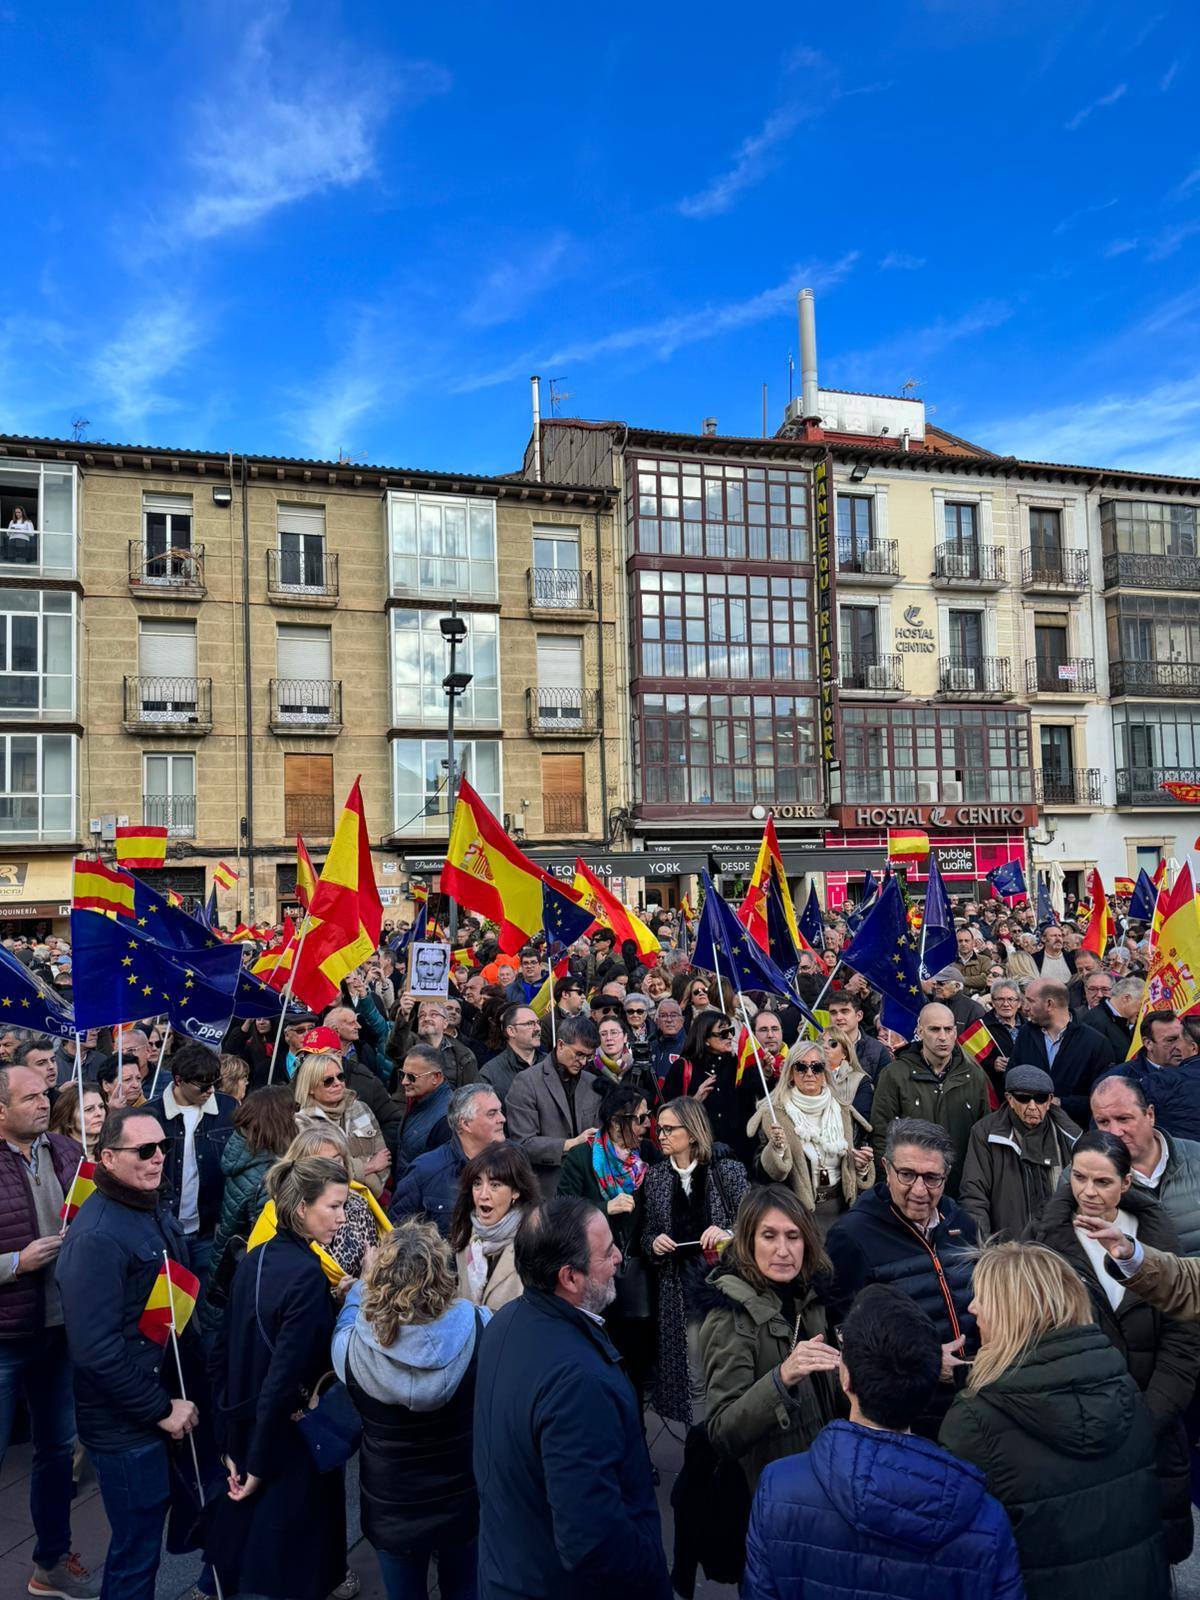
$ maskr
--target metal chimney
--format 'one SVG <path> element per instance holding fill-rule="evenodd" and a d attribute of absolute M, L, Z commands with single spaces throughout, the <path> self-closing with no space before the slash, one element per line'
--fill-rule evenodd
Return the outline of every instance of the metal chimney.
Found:
<path fill-rule="evenodd" d="M 799 338 L 802 389 L 801 400 L 801 411 L 803 420 L 816 420 L 819 416 L 817 358 L 815 323 L 814 291 L 810 288 L 802 288 L 798 295 Z"/>
<path fill-rule="evenodd" d="M 535 481 L 542 481 L 542 457 L 540 431 L 540 375 L 531 375 L 533 461 L 533 476 Z"/>
<path fill-rule="evenodd" d="M 705 417 L 702 422 L 702 431 L 704 435 L 712 436 L 716 435 L 718 426 L 718 420 L 714 417 Z"/>

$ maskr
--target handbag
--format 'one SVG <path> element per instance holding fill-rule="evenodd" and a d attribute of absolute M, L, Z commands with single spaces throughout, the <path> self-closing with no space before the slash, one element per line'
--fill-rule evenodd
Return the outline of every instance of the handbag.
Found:
<path fill-rule="evenodd" d="M 331 1370 L 319 1379 L 309 1396 L 306 1406 L 297 1418 L 297 1425 L 318 1471 L 325 1474 L 343 1468 L 360 1446 L 362 1435 L 362 1421 L 345 1385 Z M 275 1354 L 275 1347 L 262 1324 L 259 1308 L 259 1294 L 265 1245 L 259 1249 L 255 1288 L 255 1314 L 259 1333 L 271 1354 Z"/>
<path fill-rule="evenodd" d="M 651 1287 L 649 1274 L 643 1257 L 625 1253 L 614 1277 L 615 1294 L 614 1309 L 622 1320 L 642 1320 L 651 1317 Z"/>

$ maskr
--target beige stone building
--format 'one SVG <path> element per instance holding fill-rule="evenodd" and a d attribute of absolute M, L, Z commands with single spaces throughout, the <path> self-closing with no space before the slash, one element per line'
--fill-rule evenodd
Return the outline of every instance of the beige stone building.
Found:
<path fill-rule="evenodd" d="M 473 678 L 457 707 L 456 760 L 491 807 L 529 844 L 575 845 L 601 839 L 627 785 L 621 735 L 625 672 L 615 652 L 611 494 L 515 479 L 6 437 L 0 456 L 0 924 L 62 925 L 70 901 L 70 862 L 80 850 L 106 849 L 121 822 L 167 826 L 171 848 L 158 881 L 196 899 L 207 895 L 220 859 L 242 872 L 237 890 L 218 895 L 222 920 L 273 918 L 292 892 L 296 832 L 320 861 L 344 796 L 359 773 L 384 901 L 402 903 L 407 853 L 443 850 L 447 833 L 445 643 L 438 623 L 455 602 L 468 628 L 455 665 Z"/>

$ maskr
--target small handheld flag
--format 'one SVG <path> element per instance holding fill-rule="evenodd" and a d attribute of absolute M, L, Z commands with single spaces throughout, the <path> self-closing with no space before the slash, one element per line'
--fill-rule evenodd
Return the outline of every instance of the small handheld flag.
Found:
<path fill-rule="evenodd" d="M 115 833 L 115 845 L 116 859 L 119 865 L 129 870 L 162 867 L 165 862 L 168 831 L 166 827 L 138 826 L 117 826 Z"/>
<path fill-rule="evenodd" d="M 739 1032 L 735 1084 L 740 1085 L 747 1069 L 753 1067 L 755 1058 L 754 1045 L 750 1031 L 743 1025 Z"/>
<path fill-rule="evenodd" d="M 200 1280 L 180 1264 L 167 1258 L 157 1275 L 137 1325 L 139 1331 L 161 1347 L 167 1344 L 173 1328 L 177 1335 L 183 1332 L 194 1311 L 200 1290 Z"/>
<path fill-rule="evenodd" d="M 1026 883 L 1019 860 L 1014 859 L 988 871 L 986 877 L 996 896 L 1003 898 L 1013 898 L 1027 895 Z"/>
<path fill-rule="evenodd" d="M 213 879 L 222 889 L 231 890 L 240 878 L 239 872 L 223 861 L 219 861 L 213 872 Z"/>
<path fill-rule="evenodd" d="M 60 1213 L 60 1219 L 64 1226 L 72 1221 L 85 1201 L 95 1191 L 94 1176 L 96 1163 L 82 1159 L 66 1194 Z"/>
<path fill-rule="evenodd" d="M 99 861 L 78 857 L 74 864 L 73 891 L 73 908 L 107 912 L 126 917 L 135 916 L 133 879 L 124 871 L 111 868 Z"/>
<path fill-rule="evenodd" d="M 982 1019 L 977 1019 L 959 1034 L 958 1041 L 967 1055 L 981 1064 L 996 1053 L 997 1047 L 994 1039 Z"/>

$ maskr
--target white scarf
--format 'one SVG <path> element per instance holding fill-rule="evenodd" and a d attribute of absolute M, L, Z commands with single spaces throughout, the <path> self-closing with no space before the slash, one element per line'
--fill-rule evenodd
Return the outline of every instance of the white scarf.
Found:
<path fill-rule="evenodd" d="M 799 1138 L 812 1170 L 814 1185 L 818 1180 L 819 1171 L 824 1170 L 831 1180 L 840 1172 L 841 1162 L 848 1148 L 844 1125 L 842 1108 L 827 1082 L 817 1096 L 803 1096 L 792 1086 L 783 1095 L 783 1106 Z"/>
<path fill-rule="evenodd" d="M 690 1197 L 693 1175 L 699 1162 L 694 1159 L 687 1167 L 681 1167 L 672 1162 L 672 1167 L 682 1186 L 685 1196 Z"/>
<path fill-rule="evenodd" d="M 470 1296 L 474 1304 L 480 1304 L 489 1278 L 488 1259 L 499 1254 L 514 1240 L 522 1218 L 522 1207 L 514 1205 L 497 1223 L 485 1224 L 472 1212 L 472 1236 L 465 1250 L 466 1271 Z"/>

